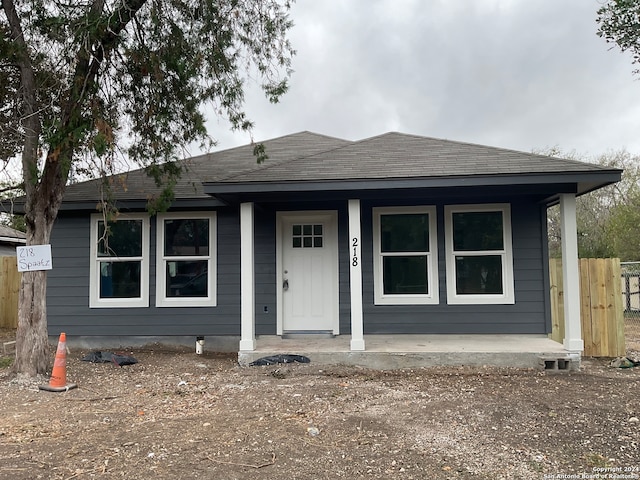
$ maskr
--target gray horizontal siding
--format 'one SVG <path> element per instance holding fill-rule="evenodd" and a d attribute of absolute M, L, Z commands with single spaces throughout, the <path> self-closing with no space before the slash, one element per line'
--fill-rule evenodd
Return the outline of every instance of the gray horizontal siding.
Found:
<path fill-rule="evenodd" d="M 255 243 L 255 279 L 256 301 L 255 305 L 256 317 L 256 335 L 275 335 L 277 328 L 276 283 L 276 222 L 275 209 L 261 207 L 255 209 L 254 233 Z"/>
<path fill-rule="evenodd" d="M 446 305 L 444 229 L 444 203 L 437 204 L 438 222 L 440 305 L 374 306 L 373 282 L 372 206 L 387 206 L 384 202 L 362 201 L 363 300 L 365 333 L 371 334 L 384 333 L 546 333 L 548 322 L 545 315 L 546 299 L 544 257 L 542 228 L 540 217 L 540 206 L 535 199 L 512 204 L 512 222 L 516 305 Z M 294 210 L 289 204 L 265 204 L 256 209 L 256 334 L 276 334 L 276 297 L 275 228 L 277 211 Z M 318 202 L 299 207 L 304 210 L 338 210 L 339 240 L 339 313 L 341 334 L 349 334 L 351 330 L 349 273 L 348 242 L 348 220 L 346 202 Z M 509 203 L 510 199 L 496 198 L 487 203 Z M 435 202 L 412 199 L 412 203 L 431 205 Z M 450 199 L 447 204 L 465 203 L 463 199 Z"/>
<path fill-rule="evenodd" d="M 56 222 L 51 238 L 54 269 L 49 271 L 47 294 L 49 333 L 54 335 L 63 331 L 70 335 L 222 335 L 240 335 L 240 267 L 239 224 L 237 211 L 226 209 L 217 212 L 217 307 L 155 307 L 155 246 L 156 218 L 151 218 L 151 237 L 149 303 L 149 308 L 89 308 L 90 220 L 89 215 L 61 215 Z"/>
<path fill-rule="evenodd" d="M 64 331 L 72 335 L 240 335 L 240 239 L 238 211 L 234 209 L 220 209 L 217 214 L 217 307 L 181 308 L 155 308 L 155 219 L 151 220 L 150 308 L 89 309 L 88 304 L 90 223 L 89 216 L 64 214 L 57 220 L 52 237 L 53 270 L 49 271 L 48 312 L 51 335 Z M 446 305 L 444 225 L 444 203 L 412 198 L 407 204 L 436 205 L 438 215 L 440 305 L 374 306 L 373 281 L 372 207 L 390 205 L 380 201 L 362 200 L 362 253 L 364 329 L 366 334 L 387 333 L 547 333 L 549 324 L 547 273 L 543 215 L 535 198 L 511 203 L 516 304 L 512 305 Z M 256 335 L 276 334 L 276 211 L 294 211 L 290 204 L 255 204 L 255 287 Z M 296 205 L 302 210 L 338 210 L 339 266 L 339 317 L 341 334 L 350 334 L 349 250 L 347 201 L 318 201 Z M 447 198 L 446 204 L 466 203 L 460 198 Z M 494 198 L 487 202 L 509 202 L 509 198 Z"/>
<path fill-rule="evenodd" d="M 546 275 L 540 209 L 539 203 L 533 200 L 511 203 L 515 293 L 516 304 L 512 305 L 448 305 L 445 272 L 444 203 L 436 203 L 438 219 L 439 287 L 440 301 L 439 305 L 374 305 L 373 253 L 372 236 L 372 206 L 387 206 L 380 202 L 363 202 L 362 226 L 363 230 L 363 268 L 364 322 L 365 334 L 385 334 L 402 333 L 431 334 L 482 333 L 486 334 L 505 333 L 534 334 L 547 333 L 548 324 L 546 312 L 547 298 L 544 279 Z M 486 203 L 510 203 L 511 199 L 495 198 Z M 447 204 L 465 204 L 463 199 L 448 199 Z M 433 205 L 433 202 L 422 202 L 413 198 L 413 204 Z"/>
<path fill-rule="evenodd" d="M 276 255 L 276 212 L 281 211 L 312 210 L 337 210 L 339 218 L 338 239 L 340 246 L 348 242 L 348 230 L 346 212 L 346 204 L 342 202 L 319 202 L 300 205 L 293 207 L 288 204 L 267 204 L 256 207 L 255 216 L 255 244 L 256 335 L 276 335 L 277 329 L 276 280 L 277 276 Z M 340 333 L 350 332 L 350 307 L 348 266 L 343 249 L 339 249 L 339 307 Z"/>

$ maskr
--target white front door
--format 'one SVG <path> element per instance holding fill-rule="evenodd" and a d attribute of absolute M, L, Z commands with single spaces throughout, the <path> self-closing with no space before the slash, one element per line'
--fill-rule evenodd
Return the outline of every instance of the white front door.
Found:
<path fill-rule="evenodd" d="M 278 298 L 278 334 L 297 332 L 313 333 L 318 332 L 338 334 L 338 275 L 337 212 L 326 212 L 283 212 L 278 214 L 279 235 L 278 240 L 279 263 L 278 282 L 279 293 Z"/>

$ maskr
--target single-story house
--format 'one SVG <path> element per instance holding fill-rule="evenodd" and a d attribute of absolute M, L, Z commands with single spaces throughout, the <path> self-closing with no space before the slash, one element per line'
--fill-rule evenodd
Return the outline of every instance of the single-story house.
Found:
<path fill-rule="evenodd" d="M 0 256 L 16 256 L 16 247 L 26 245 L 26 235 L 22 232 L 0 224 Z"/>
<path fill-rule="evenodd" d="M 107 239 L 104 217 L 97 211 L 101 180 L 69 185 L 52 234 L 53 269 L 48 273 L 48 323 L 51 336 L 65 331 L 68 337 L 205 337 L 209 339 L 231 339 L 243 359 L 259 353 L 261 339 L 270 339 L 282 353 L 289 338 L 342 340 L 348 353 L 364 352 L 380 338 L 437 342 L 435 335 L 502 339 L 533 336 L 546 339 L 551 329 L 547 241 L 547 207 L 560 203 L 565 275 L 566 338 L 558 350 L 579 357 L 583 345 L 580 332 L 575 197 L 621 180 L 621 171 L 593 164 L 492 147 L 399 133 L 388 133 L 355 142 L 308 132 L 302 132 L 263 142 L 269 159 L 258 165 L 252 144 L 182 160 L 187 170 L 176 187 L 175 200 L 166 212 L 151 216 L 144 211 L 148 196 L 158 189 L 141 169 L 110 178 L 120 214 Z"/>

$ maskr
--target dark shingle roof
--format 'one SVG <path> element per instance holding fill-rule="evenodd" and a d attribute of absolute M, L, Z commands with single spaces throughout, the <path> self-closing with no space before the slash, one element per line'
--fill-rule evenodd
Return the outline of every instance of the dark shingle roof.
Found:
<path fill-rule="evenodd" d="M 355 142 L 307 132 L 301 132 L 262 142 L 270 159 L 258 166 L 252 144 L 182 160 L 187 169 L 175 189 L 175 199 L 202 199 L 214 195 L 255 191 L 276 191 L 280 188 L 315 184 L 314 189 L 320 190 L 329 184 L 343 182 L 346 189 L 351 188 L 345 183 L 354 182 L 367 183 L 367 188 L 393 188 L 389 182 L 407 180 L 437 182 L 444 178 L 454 185 L 485 178 L 487 186 L 497 178 L 504 184 L 518 184 L 523 177 L 531 176 L 531 183 L 575 183 L 579 194 L 619 180 L 621 171 L 593 164 L 480 145 L 392 132 Z M 111 177 L 116 199 L 120 201 L 145 200 L 158 189 L 142 169 Z M 90 206 L 100 198 L 100 179 L 68 186 L 64 199 L 67 208 L 81 205 Z"/>
<path fill-rule="evenodd" d="M 253 153 L 254 145 L 248 145 L 189 158 L 180 161 L 186 168 L 174 190 L 176 199 L 191 198 L 210 198 L 202 189 L 202 182 L 214 182 L 270 166 L 285 163 L 295 158 L 302 158 L 323 151 L 327 151 L 351 143 L 345 140 L 308 132 L 302 132 L 262 142 L 269 158 L 259 166 Z M 148 177 L 144 170 L 136 170 L 110 177 L 116 200 L 146 200 L 148 196 L 159 190 L 152 179 Z M 68 186 L 64 198 L 64 202 L 86 202 L 97 201 L 100 197 L 101 180 L 97 179 Z"/>
<path fill-rule="evenodd" d="M 223 183 L 245 182 L 368 179 L 375 179 L 491 175 L 601 171 L 606 169 L 598 165 L 493 147 L 392 132 L 346 145 L 328 152 L 322 152 L 302 158 L 293 158 L 288 162 L 265 166 L 252 172 L 244 172 L 222 179 Z"/>

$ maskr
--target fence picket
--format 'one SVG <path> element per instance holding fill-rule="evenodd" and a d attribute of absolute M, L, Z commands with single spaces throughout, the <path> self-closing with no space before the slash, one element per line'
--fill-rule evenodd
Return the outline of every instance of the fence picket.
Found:
<path fill-rule="evenodd" d="M 579 265 L 581 317 L 581 325 L 585 356 L 606 357 L 624 356 L 626 352 L 624 332 L 624 305 L 621 284 L 622 275 L 619 259 L 580 259 Z M 552 322 L 553 331 L 550 337 L 557 341 L 562 341 L 564 329 L 564 315 L 560 308 L 563 302 L 563 293 L 560 289 L 556 292 L 552 287 L 550 294 L 558 298 L 551 298 Z M 549 266 L 550 272 L 555 271 L 557 275 L 562 276 L 561 259 L 551 259 Z M 561 284 L 558 280 L 554 284 Z"/>
<path fill-rule="evenodd" d="M 16 257 L 8 256 L 4 256 L 0 258 L 0 327 L 5 328 L 16 328 L 18 320 L 18 300 L 20 280 L 20 274 L 17 269 Z"/>

